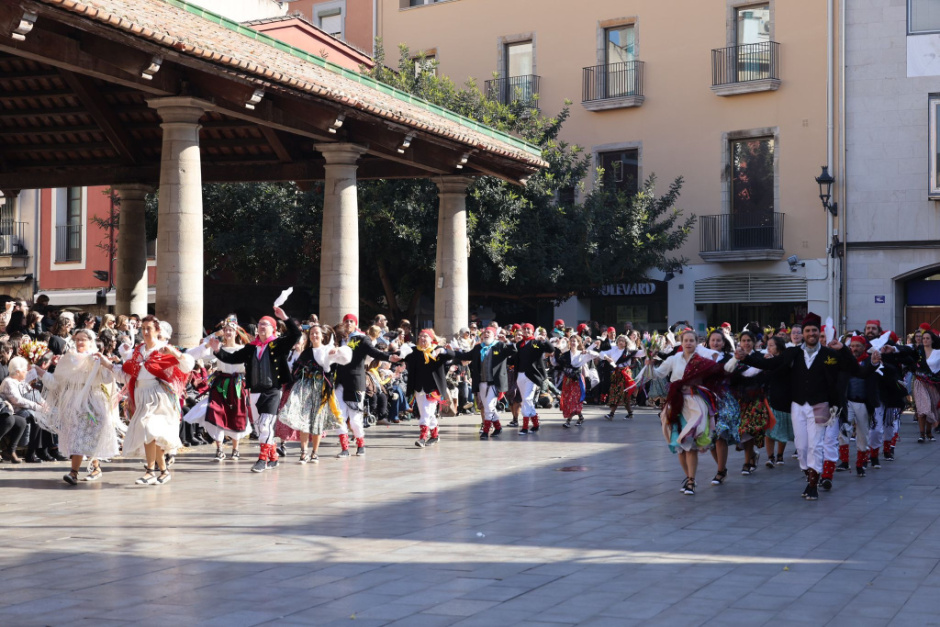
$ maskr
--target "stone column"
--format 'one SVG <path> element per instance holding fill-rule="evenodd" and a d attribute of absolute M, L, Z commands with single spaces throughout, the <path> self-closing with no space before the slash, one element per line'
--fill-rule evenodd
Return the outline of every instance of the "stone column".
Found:
<path fill-rule="evenodd" d="M 169 97 L 149 100 L 148 104 L 157 110 L 163 121 L 161 125 L 163 130 L 158 219 L 158 255 L 156 295 L 156 316 L 170 323 L 174 328 L 172 343 L 186 347 L 196 346 L 203 335 L 203 228 L 201 162 L 199 142 L 199 121 L 209 105 L 189 97 Z"/>
<path fill-rule="evenodd" d="M 116 289 L 115 300 L 115 309 L 118 314 L 136 314 L 142 317 L 147 315 L 148 295 L 146 236 L 145 217 L 145 195 L 153 189 L 149 186 L 140 184 L 129 184 L 115 187 L 120 199 L 119 226 L 114 280 Z"/>
<path fill-rule="evenodd" d="M 434 179 L 439 188 L 439 217 L 435 279 L 435 330 L 438 335 L 449 338 L 469 323 L 468 290 L 468 268 L 469 246 L 467 233 L 466 194 L 467 188 L 472 181 L 470 177 L 447 176 Z"/>
<path fill-rule="evenodd" d="M 358 317 L 359 297 L 359 258 L 358 213 L 356 179 L 357 161 L 367 148 L 347 143 L 323 143 L 314 145 L 326 161 L 325 174 L 320 277 L 319 319 L 324 323 L 334 325 L 340 322 L 345 315 L 351 313 Z"/>

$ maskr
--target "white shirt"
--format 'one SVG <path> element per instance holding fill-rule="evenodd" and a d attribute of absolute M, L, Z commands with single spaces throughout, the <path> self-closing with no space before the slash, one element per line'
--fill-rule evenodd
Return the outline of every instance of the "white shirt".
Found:
<path fill-rule="evenodd" d="M 815 358 L 820 354 L 821 345 L 817 344 L 817 350 L 812 353 L 807 349 L 807 345 L 804 343 L 802 346 L 806 368 L 809 369 L 815 360 Z"/>

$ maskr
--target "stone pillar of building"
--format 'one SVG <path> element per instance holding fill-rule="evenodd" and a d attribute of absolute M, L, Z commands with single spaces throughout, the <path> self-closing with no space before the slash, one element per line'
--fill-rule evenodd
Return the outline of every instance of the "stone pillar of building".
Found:
<path fill-rule="evenodd" d="M 148 104 L 158 112 L 162 120 L 163 131 L 159 198 L 157 243 L 156 312 L 157 317 L 170 323 L 174 330 L 172 344 L 186 347 L 197 346 L 203 334 L 203 219 L 201 165 L 199 138 L 199 121 L 209 105 L 191 97 L 168 97 L 148 100 Z"/>
<path fill-rule="evenodd" d="M 434 180 L 439 189 L 439 214 L 435 282 L 435 302 L 434 327 L 437 334 L 449 338 L 469 323 L 468 290 L 468 268 L 469 246 L 467 232 L 466 193 L 472 178 L 459 176 L 444 176 Z"/>
<path fill-rule="evenodd" d="M 358 158 L 367 150 L 363 146 L 346 143 L 322 143 L 314 146 L 325 158 L 325 175 L 320 277 L 319 318 L 323 323 L 335 325 L 347 314 L 359 315 L 359 253 L 357 183 L 356 175 Z"/>
<path fill-rule="evenodd" d="M 119 226 L 116 259 L 114 267 L 115 274 L 114 281 L 116 291 L 115 298 L 115 311 L 119 314 L 135 314 L 142 317 L 147 315 L 148 297 L 147 262 L 147 249 L 145 218 L 145 196 L 153 187 L 140 184 L 119 185 L 115 188 L 120 198 Z"/>

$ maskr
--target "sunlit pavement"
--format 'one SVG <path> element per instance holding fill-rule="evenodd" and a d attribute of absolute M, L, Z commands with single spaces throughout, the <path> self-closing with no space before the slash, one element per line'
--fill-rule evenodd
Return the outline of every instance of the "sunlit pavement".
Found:
<path fill-rule="evenodd" d="M 788 449 L 784 466 L 741 476 L 742 455 L 732 453 L 727 483 L 712 488 L 713 460 L 702 457 L 697 495 L 680 495 L 681 469 L 663 442 L 658 416 L 640 409 L 634 420 L 605 421 L 601 409 L 590 407 L 583 428 L 563 429 L 557 410 L 544 413 L 541 432 L 526 437 L 507 427 L 500 438 L 480 442 L 475 417 L 444 418 L 440 445 L 425 449 L 415 448 L 416 422 L 367 429 L 367 456 L 337 461 L 335 436 L 320 447 L 320 464 L 299 465 L 296 442 L 279 468 L 260 475 L 249 473 L 257 445 L 243 446 L 243 461 L 216 463 L 209 445 L 181 453 L 169 485 L 137 486 L 132 483 L 142 473 L 140 460 L 114 460 L 99 483 L 68 486 L 61 479 L 66 463 L 0 465 L 0 625 L 251 625 L 275 622 L 279 625 L 600 625 L 915 625 L 937 623 L 940 500 L 936 488 L 940 443 L 918 444 L 910 415 L 905 413 L 897 458 L 862 479 L 838 472 L 834 489 L 815 502 L 802 501 L 803 478 Z"/>

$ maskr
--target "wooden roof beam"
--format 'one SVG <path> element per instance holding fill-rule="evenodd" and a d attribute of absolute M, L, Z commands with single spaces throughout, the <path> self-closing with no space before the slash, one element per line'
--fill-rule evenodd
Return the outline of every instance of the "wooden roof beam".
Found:
<path fill-rule="evenodd" d="M 131 164 L 136 164 L 139 160 L 139 156 L 133 146 L 133 140 L 127 131 L 122 126 L 118 117 L 100 93 L 88 78 L 66 70 L 60 70 L 60 74 L 67 85 L 74 91 L 77 98 L 87 109 L 91 117 L 101 129 L 108 141 L 123 159 Z"/>

